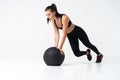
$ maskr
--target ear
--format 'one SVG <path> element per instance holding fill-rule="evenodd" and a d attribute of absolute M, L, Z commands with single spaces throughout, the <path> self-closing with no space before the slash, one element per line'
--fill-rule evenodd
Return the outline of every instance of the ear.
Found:
<path fill-rule="evenodd" d="M 53 12 L 54 16 L 56 13 L 54 10 Z"/>

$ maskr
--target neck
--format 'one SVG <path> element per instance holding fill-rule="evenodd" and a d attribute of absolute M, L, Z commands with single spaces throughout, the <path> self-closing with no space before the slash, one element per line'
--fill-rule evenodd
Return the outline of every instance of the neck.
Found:
<path fill-rule="evenodd" d="M 58 18 L 57 19 L 56 15 L 54 19 L 57 20 Z"/>

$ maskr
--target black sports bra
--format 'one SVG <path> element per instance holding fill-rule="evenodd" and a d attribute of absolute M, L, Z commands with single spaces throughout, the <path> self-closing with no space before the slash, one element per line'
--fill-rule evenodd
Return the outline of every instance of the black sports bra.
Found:
<path fill-rule="evenodd" d="M 68 23 L 68 29 L 70 27 L 72 23 L 70 19 Z M 55 20 L 54 21 L 54 22 L 56 26 L 58 29 L 62 29 L 62 27 L 58 27 Z M 61 24 L 62 22 L 62 16 L 65 14 L 62 14 L 60 21 L 61 19 Z"/>

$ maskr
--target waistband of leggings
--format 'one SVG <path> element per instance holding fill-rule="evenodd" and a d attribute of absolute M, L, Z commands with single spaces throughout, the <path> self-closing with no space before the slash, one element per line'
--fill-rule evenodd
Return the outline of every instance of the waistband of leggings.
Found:
<path fill-rule="evenodd" d="M 72 34 L 75 30 L 78 26 L 79 27 L 80 26 L 74 25 L 76 27 L 69 33 L 67 33 L 68 36 Z"/>

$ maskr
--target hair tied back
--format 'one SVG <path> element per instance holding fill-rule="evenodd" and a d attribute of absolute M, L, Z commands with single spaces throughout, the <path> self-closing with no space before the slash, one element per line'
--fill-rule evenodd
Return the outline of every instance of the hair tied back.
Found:
<path fill-rule="evenodd" d="M 53 3 L 52 2 L 51 7 L 55 10 L 57 10 L 57 8 L 55 4 Z"/>

